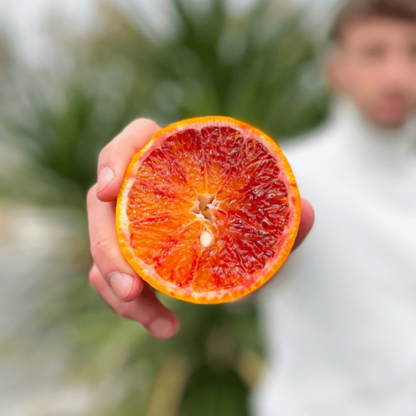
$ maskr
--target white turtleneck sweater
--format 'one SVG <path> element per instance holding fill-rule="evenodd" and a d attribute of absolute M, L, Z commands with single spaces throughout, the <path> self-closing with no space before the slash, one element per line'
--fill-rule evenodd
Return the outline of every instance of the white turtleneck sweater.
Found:
<path fill-rule="evenodd" d="M 327 125 L 307 139 L 287 147 L 286 154 L 298 181 L 301 195 L 313 204 L 316 215 L 315 226 L 305 242 L 289 259 L 277 275 L 258 296 L 268 358 L 260 383 L 253 394 L 254 416 L 416 416 L 416 155 L 414 147 L 416 132 L 414 120 L 400 130 L 384 131 L 365 120 L 350 103 L 341 100 Z"/>

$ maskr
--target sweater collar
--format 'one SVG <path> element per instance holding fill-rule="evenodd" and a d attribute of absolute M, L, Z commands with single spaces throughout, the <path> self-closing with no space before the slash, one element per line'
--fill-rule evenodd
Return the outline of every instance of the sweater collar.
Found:
<path fill-rule="evenodd" d="M 330 123 L 336 131 L 341 151 L 346 158 L 355 165 L 361 165 L 366 166 L 371 169 L 383 169 L 400 165 L 405 159 L 416 143 L 416 117 L 411 117 L 407 123 L 399 128 L 389 129 L 385 129 L 376 125 L 364 117 L 350 100 L 343 98 L 336 99 Z"/>

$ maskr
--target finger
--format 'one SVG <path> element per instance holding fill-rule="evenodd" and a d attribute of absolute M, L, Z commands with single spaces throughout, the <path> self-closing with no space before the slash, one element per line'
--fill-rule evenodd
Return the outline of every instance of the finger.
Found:
<path fill-rule="evenodd" d="M 96 185 L 88 192 L 87 201 L 87 205 L 89 229 L 91 254 L 97 266 L 106 280 L 120 299 L 126 302 L 131 301 L 139 295 L 143 288 L 143 281 L 134 271 L 124 258 L 121 252 L 117 237 L 116 229 L 115 208 L 116 201 L 108 202 L 103 202 L 98 199 L 96 193 Z"/>
<path fill-rule="evenodd" d="M 315 217 L 314 211 L 310 203 L 306 200 L 302 198 L 301 205 L 301 219 L 298 234 L 293 247 L 292 251 L 296 250 L 302 243 L 305 239 L 309 233 L 313 226 Z"/>
<path fill-rule="evenodd" d="M 102 201 L 110 201 L 115 199 L 118 194 L 127 168 L 134 155 L 148 143 L 152 137 L 161 128 L 154 122 L 147 119 L 138 119 L 130 124 L 117 136 L 108 144 L 104 147 L 99 156 L 98 167 L 97 197 Z"/>
<path fill-rule="evenodd" d="M 95 264 L 89 274 L 89 280 L 93 286 L 114 311 L 125 318 L 137 321 L 141 324 L 154 336 L 158 338 L 165 339 L 172 337 L 177 332 L 178 326 L 177 318 L 158 300 L 153 292 L 146 283 L 139 297 L 130 302 L 124 302 L 116 296 L 100 272 Z"/>

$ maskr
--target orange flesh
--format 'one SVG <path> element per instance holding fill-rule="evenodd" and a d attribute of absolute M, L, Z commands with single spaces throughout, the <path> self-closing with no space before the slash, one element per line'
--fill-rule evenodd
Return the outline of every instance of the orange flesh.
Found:
<path fill-rule="evenodd" d="M 254 133 L 228 126 L 209 125 L 191 129 L 185 126 L 171 131 L 161 143 L 157 142 L 138 158 L 132 173 L 134 179 L 128 194 L 126 212 L 129 224 L 126 241 L 141 264 L 139 274 L 146 267 L 161 280 L 158 288 L 168 282 L 190 294 L 185 300 L 203 303 L 215 303 L 219 301 L 211 293 L 238 290 L 229 300 L 239 297 L 255 289 L 272 262 L 277 263 L 280 251 L 285 251 L 286 258 L 297 233 L 300 202 L 293 176 L 288 177 L 288 164 L 280 167 L 282 154 L 276 155 Z M 211 301 L 192 297 L 192 293 L 211 294 Z M 175 297 L 175 290 L 161 290 Z M 290 234 L 286 230 L 290 222 L 292 229 Z M 137 263 L 130 261 L 134 268 Z M 290 194 L 288 186 L 293 187 Z"/>

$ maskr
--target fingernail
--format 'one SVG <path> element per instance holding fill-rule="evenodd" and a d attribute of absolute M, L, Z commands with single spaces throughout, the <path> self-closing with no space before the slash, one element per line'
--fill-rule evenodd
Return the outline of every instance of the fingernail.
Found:
<path fill-rule="evenodd" d="M 114 178 L 115 177 L 114 170 L 110 167 L 105 167 L 99 172 L 97 186 L 97 191 L 100 192 L 104 190 L 107 186 Z"/>
<path fill-rule="evenodd" d="M 173 325 L 168 319 L 164 318 L 156 318 L 155 321 L 150 324 L 150 332 L 154 335 L 160 338 L 168 338 L 172 336 L 174 334 L 175 330 Z"/>
<path fill-rule="evenodd" d="M 133 285 L 134 280 L 132 276 L 125 274 L 115 273 L 109 277 L 110 284 L 115 293 L 122 299 L 126 299 L 131 292 Z"/>

